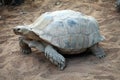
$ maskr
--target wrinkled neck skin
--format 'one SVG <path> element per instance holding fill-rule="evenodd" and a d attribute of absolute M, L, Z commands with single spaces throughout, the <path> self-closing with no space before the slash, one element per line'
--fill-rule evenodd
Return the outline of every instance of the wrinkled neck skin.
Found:
<path fill-rule="evenodd" d="M 35 40 L 39 41 L 37 40 L 40 40 L 39 36 L 34 33 L 35 32 L 30 31 L 26 33 L 27 34 L 21 35 L 26 39 Z"/>
<path fill-rule="evenodd" d="M 37 41 L 41 43 L 44 47 L 48 45 L 50 43 L 48 43 L 41 39 L 38 35 L 33 32 L 34 31 L 28 30 L 30 31 L 26 32 L 27 33 L 21 36 L 24 38 L 24 39 L 30 41 L 28 40 L 33 41 Z"/>

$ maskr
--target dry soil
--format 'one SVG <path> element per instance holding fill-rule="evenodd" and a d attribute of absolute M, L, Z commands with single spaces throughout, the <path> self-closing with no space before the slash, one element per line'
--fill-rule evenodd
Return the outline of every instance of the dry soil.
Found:
<path fill-rule="evenodd" d="M 0 80 L 120 80 L 120 15 L 116 10 L 114 4 L 116 0 L 34 0 L 34 2 L 30 2 L 30 0 L 26 0 L 26 2 L 20 6 L 14 7 L 7 6 L 5 7 L 0 7 Z M 18 38 L 18 36 L 13 33 L 12 28 L 18 25 L 28 24 L 32 23 L 35 19 L 43 13 L 47 11 L 63 10 L 64 9 L 69 9 L 82 12 L 83 13 L 94 17 L 98 20 L 100 27 L 101 34 L 105 36 L 106 38 L 107 39 L 99 44 L 104 48 L 105 52 L 107 55 L 105 58 L 101 59 L 96 58 L 93 54 L 82 56 L 67 57 L 67 66 L 64 71 L 59 71 L 57 67 L 49 62 L 42 53 L 38 52 L 37 50 L 33 50 L 32 54 L 26 55 L 22 54 L 19 49 Z"/>

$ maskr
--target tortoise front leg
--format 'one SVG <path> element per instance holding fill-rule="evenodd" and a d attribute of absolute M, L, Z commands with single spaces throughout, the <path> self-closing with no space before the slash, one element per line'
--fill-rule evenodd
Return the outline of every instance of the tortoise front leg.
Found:
<path fill-rule="evenodd" d="M 54 64 L 58 66 L 60 69 L 61 70 L 63 70 L 64 69 L 66 65 L 65 58 L 52 47 L 53 46 L 48 45 L 45 49 L 45 55 L 47 58 L 48 59 Z"/>
<path fill-rule="evenodd" d="M 98 43 L 94 45 L 89 49 L 93 52 L 94 55 L 95 53 L 96 57 L 101 58 L 105 57 L 106 55 L 102 47 L 100 47 Z"/>
<path fill-rule="evenodd" d="M 31 49 L 28 45 L 28 44 L 24 42 L 24 38 L 23 37 L 19 37 L 19 45 L 21 49 L 22 53 L 27 54 L 31 53 Z"/>
<path fill-rule="evenodd" d="M 39 42 L 34 40 L 27 40 L 22 37 L 19 38 L 19 42 L 22 52 L 26 54 L 32 53 L 31 52 L 31 48 L 35 48 L 39 50 L 40 52 L 44 52 L 44 48 L 45 49 L 43 45 L 41 45 L 43 44 Z"/>

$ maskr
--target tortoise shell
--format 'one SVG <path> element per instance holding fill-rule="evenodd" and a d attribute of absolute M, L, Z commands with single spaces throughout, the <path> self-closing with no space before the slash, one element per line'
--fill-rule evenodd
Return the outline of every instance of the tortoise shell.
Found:
<path fill-rule="evenodd" d="M 100 35 L 99 28 L 99 26 L 97 22 L 93 17 L 85 15 L 79 12 L 70 10 L 59 10 L 61 11 L 47 12 L 43 14 L 32 24 L 29 26 L 31 27 L 33 32 L 39 36 L 42 40 L 46 41 L 59 48 L 66 49 L 80 49 L 87 48 L 105 39 L 104 38 L 104 37 Z"/>

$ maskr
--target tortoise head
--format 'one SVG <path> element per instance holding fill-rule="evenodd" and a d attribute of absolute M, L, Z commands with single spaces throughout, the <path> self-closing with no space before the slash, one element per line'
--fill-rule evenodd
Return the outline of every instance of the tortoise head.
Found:
<path fill-rule="evenodd" d="M 18 26 L 13 28 L 13 32 L 17 35 L 24 35 L 22 36 L 28 35 L 31 31 L 29 27 L 23 26 Z"/>
<path fill-rule="evenodd" d="M 20 35 L 30 39 L 34 39 L 39 40 L 39 36 L 35 34 L 32 30 L 32 28 L 28 26 L 29 27 L 25 26 L 18 26 L 13 28 L 13 32 L 17 35 Z"/>

